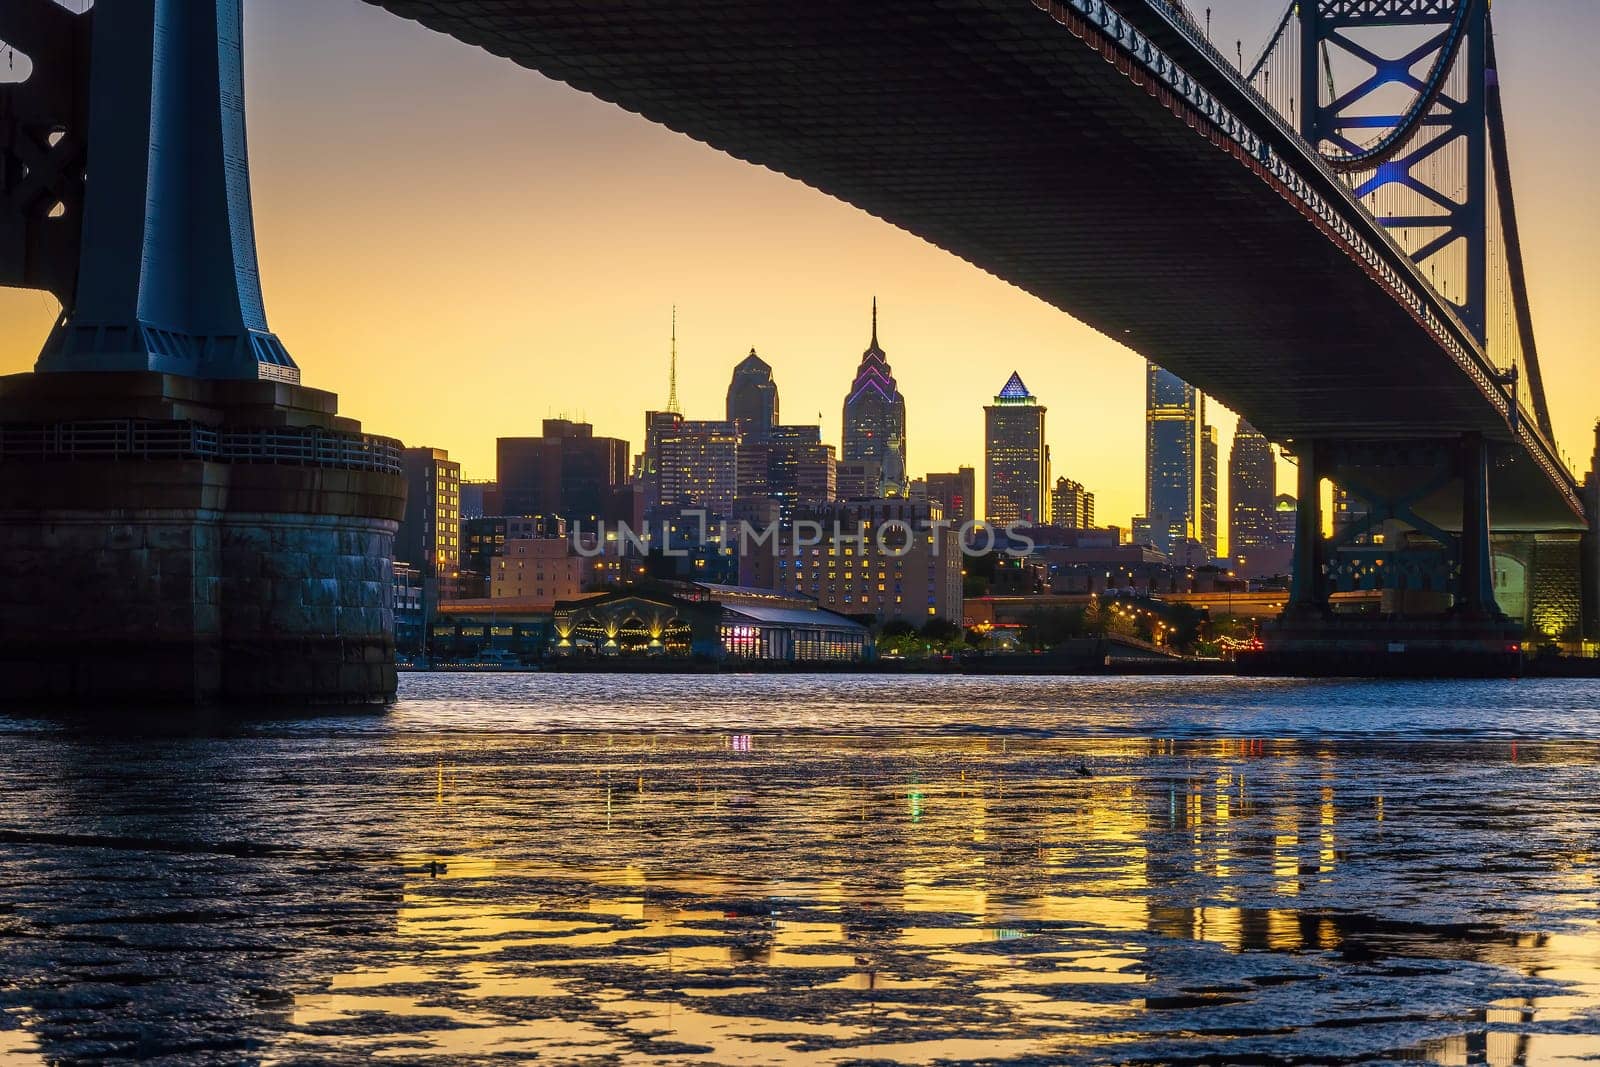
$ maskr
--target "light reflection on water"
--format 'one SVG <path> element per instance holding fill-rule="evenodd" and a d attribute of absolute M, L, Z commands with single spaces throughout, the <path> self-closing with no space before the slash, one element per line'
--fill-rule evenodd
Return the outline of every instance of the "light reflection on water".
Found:
<path fill-rule="evenodd" d="M 407 679 L 407 700 L 387 716 L 254 723 L 228 732 L 150 736 L 40 722 L 0 722 L 0 851 L 7 875 L 0 920 L 0 1062 L 159 1054 L 181 1061 L 505 1056 L 682 1063 L 921 1063 L 941 1060 L 1346 1062 L 1379 1058 L 1487 1064 L 1556 1063 L 1600 1055 L 1600 798 L 1590 688 L 1580 683 L 1420 685 L 1258 683 L 1239 687 L 1230 735 L 1227 689 L 1216 681 L 430 677 Z"/>

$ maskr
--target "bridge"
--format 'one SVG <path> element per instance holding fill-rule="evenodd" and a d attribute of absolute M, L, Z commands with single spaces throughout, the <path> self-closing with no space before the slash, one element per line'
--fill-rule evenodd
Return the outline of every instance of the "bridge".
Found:
<path fill-rule="evenodd" d="M 1163 0 L 814 0 L 803 5 L 705 0 L 691 9 L 644 0 L 368 0 L 749 161 L 784 173 L 912 232 L 1064 310 L 1209 392 L 1298 457 L 1301 510 L 1292 616 L 1322 620 L 1339 568 L 1321 533 L 1320 482 L 1329 477 L 1366 498 L 1371 526 L 1392 519 L 1438 543 L 1456 619 L 1493 644 L 1510 634 L 1494 595 L 1494 537 L 1557 538 L 1564 584 L 1580 585 L 1577 539 L 1589 524 L 1581 488 L 1552 441 L 1524 288 L 1487 0 L 1321 0 L 1291 5 L 1259 60 L 1227 59 L 1183 5 Z M 120 371 L 298 386 L 288 350 L 267 330 L 255 274 L 238 73 L 239 0 L 207 0 L 182 13 L 131 0 L 72 17 L 48 0 L 19 0 L 0 10 L 0 38 L 39 58 L 39 76 L 3 95 L 8 208 L 0 217 L 0 283 L 52 289 L 67 309 L 42 354 L 36 379 Z M 172 152 L 148 134 L 152 119 L 189 133 L 203 167 L 177 174 Z M 1378 55 L 1350 29 L 1412 30 L 1400 52 Z M 1373 72 L 1340 91 L 1333 50 L 1364 60 Z M 1374 119 L 1367 98 L 1397 85 L 1411 102 Z M 1444 162 L 1460 168 L 1464 198 L 1441 194 Z M 86 158 L 128 182 L 81 182 Z M 13 397 L 50 389 L 33 381 L 10 386 Z"/>

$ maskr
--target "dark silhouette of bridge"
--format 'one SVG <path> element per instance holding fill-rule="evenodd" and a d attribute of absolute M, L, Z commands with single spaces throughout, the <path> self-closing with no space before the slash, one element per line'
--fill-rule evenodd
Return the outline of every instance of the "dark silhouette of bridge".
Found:
<path fill-rule="evenodd" d="M 861 207 L 1048 301 L 1209 392 L 1296 455 L 1302 484 L 1292 617 L 1324 622 L 1336 570 L 1321 532 L 1320 485 L 1329 476 L 1368 501 L 1372 523 L 1394 519 L 1439 545 L 1454 602 L 1447 634 L 1496 647 L 1518 631 L 1500 614 L 1493 591 L 1494 534 L 1562 538 L 1546 562 L 1563 573 L 1541 587 L 1578 589 L 1586 503 L 1550 437 L 1522 274 L 1486 0 L 1316 0 L 1292 5 L 1267 51 L 1248 73 L 1219 53 L 1181 4 L 1167 0 L 809 0 L 804 4 L 717 0 L 672 5 L 653 0 L 368 0 Z M 243 125 L 239 0 L 209 0 L 171 8 L 130 0 L 74 16 L 49 0 L 16 0 L 0 9 L 0 37 L 36 57 L 35 76 L 0 92 L 5 209 L 0 210 L 0 283 L 51 289 L 65 308 L 34 374 L 0 383 L 0 475 L 19 498 L 93 518 L 88 540 L 63 542 L 37 505 L 5 514 L 13 549 L 36 561 L 92 557 L 82 582 L 139 559 L 96 546 L 119 530 L 96 494 L 130 505 L 125 477 L 77 477 L 104 460 L 199 464 L 194 494 L 164 497 L 158 525 L 186 507 L 219 514 L 232 562 L 193 547 L 173 567 L 195 566 L 196 580 L 161 591 L 199 607 L 186 625 L 235 650 L 220 673 L 275 681 L 269 658 L 241 667 L 226 605 L 239 605 L 238 640 L 255 644 L 288 631 L 329 661 L 289 689 L 373 691 L 361 670 L 390 643 L 353 559 L 325 580 L 324 556 L 384 555 L 394 509 L 390 444 L 335 416 L 331 397 L 301 388 L 292 358 L 267 327 L 256 272 Z M 1378 73 L 1341 94 L 1326 56 L 1354 28 L 1424 28 L 1425 44 L 1399 60 L 1362 52 Z M 1504 244 L 1517 323 L 1515 352 L 1495 351 L 1486 277 L 1492 223 Z M 338 536 L 292 538 L 291 563 L 278 559 L 284 536 L 252 549 L 225 516 L 279 512 L 297 530 L 336 515 Z M 1445 203 L 1423 179 L 1443 143 L 1463 144 L 1465 200 Z M 1354 104 L 1388 83 L 1410 88 L 1414 103 L 1388 119 L 1361 118 Z M 1443 216 L 1403 215 L 1377 206 L 1386 185 L 1434 196 Z M 261 486 L 242 473 L 257 464 L 302 470 L 306 484 Z M 1459 241 L 1465 267 L 1453 293 L 1430 259 Z M 268 615 L 252 610 L 259 587 L 233 574 L 272 571 Z M 220 473 L 251 486 L 237 505 L 209 488 Z M 117 425 L 95 453 L 92 426 Z M 104 677 L 72 658 L 74 678 Z M 8 606 L 20 628 L 30 605 Z M 1491 171 L 1501 213 L 1489 212 Z M 1411 239 L 1437 223 L 1445 237 Z"/>

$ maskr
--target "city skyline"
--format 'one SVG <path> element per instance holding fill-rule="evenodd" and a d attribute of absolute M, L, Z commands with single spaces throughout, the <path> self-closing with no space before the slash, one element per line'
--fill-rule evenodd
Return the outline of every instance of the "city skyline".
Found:
<path fill-rule="evenodd" d="M 838 391 L 861 348 L 861 305 L 876 291 L 893 328 L 896 373 L 907 400 L 912 477 L 980 462 L 984 385 L 951 390 L 952 376 L 990 355 L 1014 365 L 1055 411 L 1049 443 L 1057 463 L 1096 491 L 1101 522 L 1124 522 L 1141 510 L 1141 358 L 1036 299 L 883 222 L 770 172 L 752 167 L 512 65 L 352 1 L 246 0 L 250 135 L 264 286 L 272 324 L 315 384 L 339 393 L 345 410 L 413 446 L 447 448 L 469 478 L 492 477 L 495 438 L 535 433 L 543 417 L 567 414 L 639 448 L 639 412 L 661 408 L 666 390 L 665 343 L 671 304 L 681 304 L 680 394 L 694 417 L 716 418 L 731 362 L 756 346 L 781 380 L 790 421 L 807 424 L 820 411 L 823 440 L 839 443 Z M 1600 20 L 1593 7 L 1557 0 L 1547 14 L 1575 30 L 1550 41 L 1537 20 L 1504 20 L 1498 42 L 1513 129 L 1532 295 L 1557 433 L 1580 477 L 1599 395 L 1583 359 L 1600 344 L 1600 322 L 1584 300 L 1589 252 L 1600 239 L 1600 212 L 1559 213 L 1547 205 L 1581 202 L 1594 145 L 1571 145 L 1592 91 L 1552 92 L 1546 49 L 1567 50 Z M 0 291 L 0 372 L 30 369 L 57 309 L 38 292 Z M 1251 52 L 1279 13 L 1278 4 L 1240 0 L 1216 7 L 1216 40 Z M 448 195 L 459 168 L 488 159 L 465 210 Z M 1233 412 L 1213 411 L 1221 453 L 1230 449 Z M 627 287 L 609 284 L 618 270 L 631 276 Z"/>

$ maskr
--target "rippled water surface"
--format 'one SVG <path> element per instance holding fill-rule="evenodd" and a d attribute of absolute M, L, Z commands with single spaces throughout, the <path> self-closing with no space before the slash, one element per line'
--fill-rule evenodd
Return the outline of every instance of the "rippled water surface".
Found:
<path fill-rule="evenodd" d="M 407 675 L 400 704 L 384 714 L 141 728 L 137 723 L 0 718 L 0 1063 L 141 1058 L 170 1063 L 529 1059 L 558 1063 L 834 1064 L 966 1062 L 1101 1063 L 1586 1063 L 1600 1057 L 1600 695 L 1594 682 L 1316 683 L 1222 679 L 1049 679 L 465 675 Z"/>

